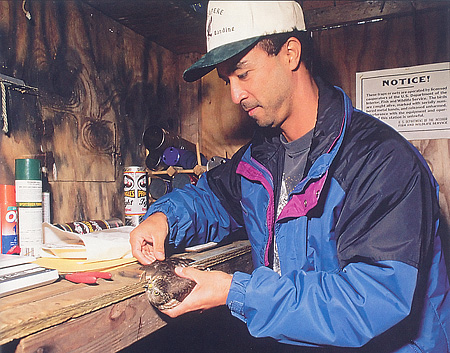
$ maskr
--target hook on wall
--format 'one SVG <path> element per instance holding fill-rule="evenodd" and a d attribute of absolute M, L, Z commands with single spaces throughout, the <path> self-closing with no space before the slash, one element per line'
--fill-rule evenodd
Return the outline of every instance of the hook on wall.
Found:
<path fill-rule="evenodd" d="M 31 13 L 25 8 L 26 0 L 23 0 L 22 3 L 22 9 L 25 15 L 28 20 L 31 20 Z"/>

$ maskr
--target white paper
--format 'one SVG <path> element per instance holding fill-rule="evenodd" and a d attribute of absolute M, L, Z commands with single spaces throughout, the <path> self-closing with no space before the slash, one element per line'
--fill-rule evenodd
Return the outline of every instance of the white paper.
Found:
<path fill-rule="evenodd" d="M 450 82 L 450 62 L 439 63 L 401 68 L 371 71 L 356 73 L 356 107 L 372 115 L 390 125 L 409 140 L 427 139 L 450 138 L 450 116 L 449 112 L 450 104 L 449 86 Z"/>
<path fill-rule="evenodd" d="M 104 261 L 132 257 L 131 250 L 131 246 L 129 242 L 129 234 L 135 228 L 130 226 L 125 226 L 97 231 L 86 234 L 79 234 L 65 231 L 48 223 L 43 223 L 44 244 L 43 248 L 56 248 L 73 249 L 81 246 L 85 248 L 85 256 L 88 261 Z M 44 257 L 56 257 L 48 252 L 43 251 L 41 255 Z"/>

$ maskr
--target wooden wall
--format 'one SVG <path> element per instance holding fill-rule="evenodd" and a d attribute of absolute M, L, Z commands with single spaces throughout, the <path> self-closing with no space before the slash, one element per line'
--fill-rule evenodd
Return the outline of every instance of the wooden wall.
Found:
<path fill-rule="evenodd" d="M 0 183 L 14 183 L 14 159 L 39 155 L 47 157 L 53 196 L 54 223 L 85 219 L 123 217 L 122 171 L 124 166 L 144 165 L 145 150 L 141 142 L 142 133 L 149 124 L 157 124 L 180 134 L 183 138 L 200 143 L 202 153 L 208 156 L 230 156 L 252 136 L 254 123 L 231 102 L 229 90 L 214 71 L 196 83 L 185 83 L 181 78 L 181 73 L 199 57 L 199 53 L 176 55 L 124 27 L 85 4 L 75 0 L 26 2 L 32 17 L 29 21 L 22 10 L 21 1 L 0 1 L 0 73 L 20 79 L 39 90 L 38 96 L 8 90 L 9 134 L 0 133 Z M 383 21 L 315 30 L 313 34 L 316 56 L 315 70 L 334 84 L 340 86 L 355 100 L 355 72 L 450 61 L 449 6 L 442 8 L 433 8 L 387 17 Z M 441 207 L 446 219 L 450 220 L 450 193 L 449 178 L 445 173 L 450 161 L 448 140 L 413 141 L 428 161 L 441 187 Z M 304 0 L 305 11 L 313 5 L 332 6 L 332 1 L 313 2 Z M 333 10 L 329 13 L 341 18 L 346 17 Z"/>
<path fill-rule="evenodd" d="M 355 72 L 402 67 L 450 61 L 450 8 L 441 9 L 430 9 L 416 12 L 410 15 L 387 18 L 382 21 L 320 31 L 314 33 L 315 50 L 318 58 L 316 62 L 318 71 L 323 73 L 329 81 L 343 88 L 355 102 L 356 94 L 356 83 Z M 450 141 L 446 139 L 411 141 L 425 158 L 440 186 L 440 200 L 441 212 L 444 216 L 442 220 L 443 231 L 449 235 L 450 213 L 450 178 L 449 174 L 450 158 Z"/>
<path fill-rule="evenodd" d="M 28 85 L 39 89 L 38 95 L 26 94 L 8 90 L 8 102 L 9 134 L 0 134 L 0 184 L 14 184 L 14 159 L 44 155 L 49 168 L 53 202 L 53 222 L 62 222 L 87 219 L 123 218 L 123 184 L 122 171 L 124 166 L 137 165 L 144 166 L 145 152 L 141 139 L 145 126 L 155 124 L 180 132 L 180 87 L 181 75 L 177 56 L 108 18 L 80 1 L 60 1 L 30 1 L 26 4 L 32 20 L 27 19 L 22 9 L 22 1 L 0 1 L 0 73 L 23 80 Z M 183 106 L 183 114 L 194 117 L 197 107 Z M 188 55 L 182 59 L 187 66 L 194 60 L 195 56 Z M 189 91 L 196 90 L 191 85 Z"/>

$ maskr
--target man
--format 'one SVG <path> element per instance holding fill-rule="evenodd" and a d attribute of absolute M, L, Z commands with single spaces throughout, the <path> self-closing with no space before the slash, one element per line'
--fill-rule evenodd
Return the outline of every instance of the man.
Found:
<path fill-rule="evenodd" d="M 441 251 L 441 240 L 436 234 L 439 210 L 436 183 L 417 151 L 393 130 L 378 120 L 354 109 L 344 92 L 311 75 L 306 64 L 307 44 L 302 10 L 296 2 L 209 1 L 207 28 L 208 53 L 183 74 L 187 81 L 194 81 L 215 68 L 219 75 L 230 87 L 233 102 L 240 105 L 260 126 L 251 142 L 239 150 L 230 161 L 204 174 L 195 186 L 175 191 L 153 204 L 148 211 L 148 218 L 132 232 L 130 240 L 134 256 L 143 264 L 165 258 L 164 245 L 166 241 L 179 248 L 209 241 L 221 241 L 233 230 L 244 227 L 252 246 L 254 269 L 252 274 L 237 272 L 232 276 L 218 271 L 204 272 L 190 268 L 176 269 L 180 276 L 193 279 L 197 284 L 192 293 L 176 308 L 164 312 L 171 317 L 226 304 L 234 315 L 246 323 L 249 331 L 254 337 L 270 337 L 287 344 L 315 347 L 357 347 L 370 352 L 447 352 L 450 348 L 450 301 L 448 280 Z"/>

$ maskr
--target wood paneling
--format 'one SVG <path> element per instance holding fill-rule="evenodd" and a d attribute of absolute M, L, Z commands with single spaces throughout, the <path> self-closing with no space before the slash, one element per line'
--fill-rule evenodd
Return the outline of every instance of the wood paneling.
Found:
<path fill-rule="evenodd" d="M 200 53 L 205 51 L 206 43 L 204 35 L 205 31 L 207 1 L 165 0 L 82 0 L 123 25 L 142 35 L 146 38 L 164 47 L 177 54 L 183 54 L 195 52 Z"/>
<path fill-rule="evenodd" d="M 145 151 L 141 141 L 145 127 L 152 124 L 159 124 L 174 131 L 180 130 L 179 84 L 182 76 L 178 71 L 177 56 L 103 15 L 89 6 L 78 1 L 35 1 L 25 3 L 31 14 L 31 20 L 27 20 L 22 10 L 22 1 L 1 1 L 0 6 L 0 73 L 24 80 L 26 84 L 38 88 L 39 92 L 37 96 L 10 91 L 8 105 L 10 134 L 0 136 L 0 183 L 14 184 L 14 159 L 51 152 L 56 163 L 49 166 L 52 190 L 54 222 L 67 222 L 75 220 L 123 216 L 122 167 L 132 165 L 144 165 Z"/>
<path fill-rule="evenodd" d="M 450 57 L 449 36 L 450 9 L 442 11 L 437 10 L 418 12 L 414 15 L 388 18 L 382 21 L 348 26 L 313 32 L 314 48 L 316 54 L 315 71 L 333 83 L 342 87 L 354 101 L 356 94 L 356 82 L 355 73 L 365 71 L 409 66 L 449 61 Z"/>
<path fill-rule="evenodd" d="M 251 137 L 254 125 L 231 101 L 229 91 L 214 71 L 197 83 L 184 83 L 181 78 L 182 71 L 198 58 L 199 54 L 176 55 L 114 21 L 82 2 L 76 1 L 46 2 L 25 2 L 33 18 L 27 21 L 19 1 L 1 1 L 0 6 L 0 73 L 19 78 L 39 89 L 39 96 L 9 91 L 8 106 L 11 133 L 0 136 L 0 183 L 14 183 L 14 158 L 52 152 L 56 164 L 50 168 L 54 205 L 54 222 L 63 222 L 89 218 L 106 218 L 123 215 L 122 196 L 122 166 L 144 165 L 145 152 L 140 137 L 147 126 L 156 124 L 179 134 L 184 138 L 200 144 L 202 153 L 208 156 L 230 156 Z M 397 4 L 393 2 L 313 1 L 300 1 L 305 9 L 305 16 L 311 24 L 315 10 L 317 28 L 334 23 L 333 14 L 347 25 L 313 31 L 316 56 L 315 70 L 333 83 L 340 86 L 355 100 L 355 72 L 450 61 L 449 8 L 437 2 Z M 443 167 L 448 164 L 448 140 L 414 142 L 432 167 L 441 187 L 441 204 L 444 213 L 449 220 L 449 192 Z M 353 25 L 351 18 L 370 19 L 373 11 L 383 12 L 383 21 Z M 398 7 L 408 6 L 407 10 Z"/>
<path fill-rule="evenodd" d="M 356 25 L 319 31 L 313 33 L 316 55 L 316 71 L 326 77 L 330 82 L 343 88 L 355 102 L 356 92 L 356 72 L 402 67 L 450 61 L 450 10 L 446 8 L 442 10 L 419 11 L 407 16 L 391 17 L 379 22 Z M 450 214 L 449 210 L 450 198 L 448 167 L 450 163 L 450 143 L 448 139 L 434 140 L 412 141 L 422 154 L 430 166 L 440 186 L 440 202 L 443 220 L 446 224 L 450 224 Z"/>
<path fill-rule="evenodd" d="M 192 83 L 187 83 L 183 79 L 179 86 L 180 92 L 179 94 L 180 98 L 180 114 L 182 118 L 180 122 L 180 128 L 178 132 L 181 137 L 193 143 L 197 143 L 201 144 L 201 129 L 199 128 L 201 123 L 201 112 L 199 104 L 200 96 L 200 80 Z M 200 58 L 200 54 L 183 54 L 178 56 L 178 65 L 180 73 L 189 67 Z"/>
<path fill-rule="evenodd" d="M 82 0 L 116 21 L 177 54 L 195 53 L 206 53 L 206 44 L 205 34 L 207 0 L 135 0 L 131 1 L 125 0 Z M 419 10 L 449 6 L 448 1 L 432 0 L 407 1 L 403 0 L 389 1 L 335 0 L 297 0 L 302 6 L 306 23 L 309 29 L 340 25 L 382 17 L 387 17 L 407 13 L 412 13 Z"/>
<path fill-rule="evenodd" d="M 219 79 L 215 70 L 202 78 L 202 98 L 201 102 L 202 116 L 201 120 L 202 142 L 202 150 L 208 158 L 215 156 L 230 157 L 244 144 L 251 138 L 254 127 L 254 123 L 242 110 L 242 109 L 231 101 L 229 86 L 226 86 L 223 80 Z"/>
<path fill-rule="evenodd" d="M 367 1 L 353 0 L 347 1 L 343 0 L 335 1 L 324 1 L 307 0 L 303 1 L 299 1 L 303 7 L 306 25 L 311 30 L 332 27 L 338 27 L 354 23 L 361 23 L 375 19 L 386 19 L 393 16 L 402 16 L 414 14 L 420 11 L 441 8 L 448 8 L 449 4 L 445 1 L 436 1 L 432 0 L 422 1 Z"/>

